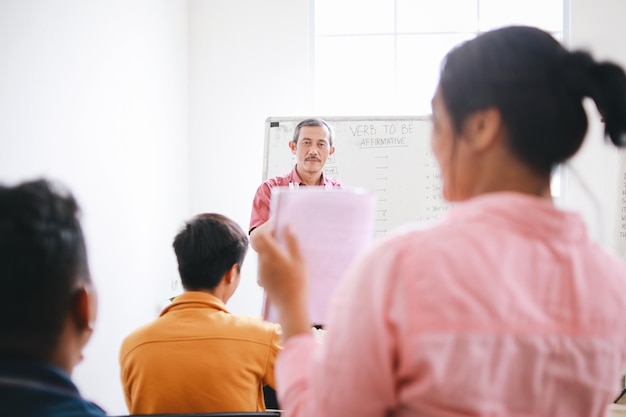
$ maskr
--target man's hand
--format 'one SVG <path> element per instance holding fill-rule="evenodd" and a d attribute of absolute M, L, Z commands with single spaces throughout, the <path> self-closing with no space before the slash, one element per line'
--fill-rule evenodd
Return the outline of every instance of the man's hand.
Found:
<path fill-rule="evenodd" d="M 251 231 L 249 237 L 250 235 L 250 244 L 253 249 L 258 252 L 257 247 L 257 236 L 263 233 L 265 229 L 266 230 L 274 228 L 273 227 L 273 222 L 271 217 L 268 221 L 259 226 L 258 226 Z"/>

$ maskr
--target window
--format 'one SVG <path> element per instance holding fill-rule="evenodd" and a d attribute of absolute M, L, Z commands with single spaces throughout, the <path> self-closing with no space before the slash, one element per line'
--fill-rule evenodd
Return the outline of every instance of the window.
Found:
<path fill-rule="evenodd" d="M 548 31 L 559 40 L 563 40 L 564 4 L 563 0 L 360 0 L 312 0 L 314 9 L 313 18 L 313 107 L 316 114 L 333 115 L 422 115 L 430 113 L 430 101 L 438 80 L 440 63 L 446 52 L 456 44 L 475 37 L 478 33 L 509 24 L 520 24 L 536 26 Z"/>

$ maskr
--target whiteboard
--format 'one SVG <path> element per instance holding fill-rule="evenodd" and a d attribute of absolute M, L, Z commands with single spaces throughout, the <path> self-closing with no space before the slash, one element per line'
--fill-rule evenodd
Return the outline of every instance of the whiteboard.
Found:
<path fill-rule="evenodd" d="M 387 234 L 390 230 L 407 223 L 433 220 L 440 216 L 452 206 L 443 200 L 441 179 L 438 166 L 431 152 L 430 145 L 431 123 L 429 116 L 399 116 L 395 117 L 322 117 L 333 127 L 335 134 L 333 141 L 335 152 L 329 158 L 324 170 L 326 175 L 341 181 L 345 186 L 366 188 L 376 194 L 376 206 L 375 237 Z M 295 126 L 306 117 L 270 117 L 266 119 L 263 180 L 288 173 L 297 162 L 288 145 L 293 137 Z"/>

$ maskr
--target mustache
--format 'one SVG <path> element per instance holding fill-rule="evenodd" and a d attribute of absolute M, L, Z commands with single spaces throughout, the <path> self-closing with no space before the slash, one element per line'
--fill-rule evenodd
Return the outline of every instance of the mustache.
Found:
<path fill-rule="evenodd" d="M 321 161 L 318 157 L 312 156 L 308 157 L 306 157 L 305 160 L 310 160 Z"/>

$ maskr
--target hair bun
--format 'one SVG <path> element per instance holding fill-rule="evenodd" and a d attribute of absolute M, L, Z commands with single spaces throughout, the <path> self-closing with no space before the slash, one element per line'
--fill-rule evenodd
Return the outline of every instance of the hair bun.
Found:
<path fill-rule="evenodd" d="M 597 64 L 593 58 L 587 53 L 582 51 L 570 52 L 565 51 L 558 63 L 558 71 L 557 76 L 566 86 L 568 91 L 580 96 L 580 99 L 593 96 L 595 88 L 594 78 L 592 75 Z"/>
<path fill-rule="evenodd" d="M 579 51 L 565 53 L 559 63 L 560 76 L 568 91 L 582 98 L 587 97 L 593 99 L 605 124 L 605 133 L 616 146 L 626 146 L 626 76 L 619 66 L 608 62 L 598 63 L 587 52 Z"/>

